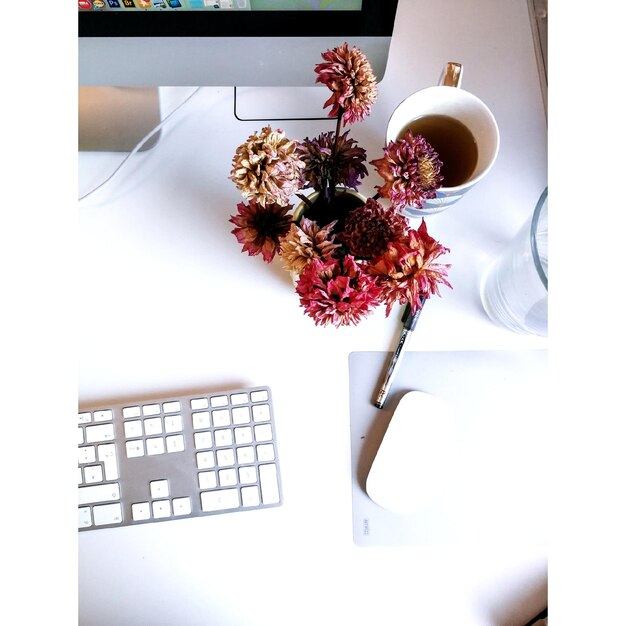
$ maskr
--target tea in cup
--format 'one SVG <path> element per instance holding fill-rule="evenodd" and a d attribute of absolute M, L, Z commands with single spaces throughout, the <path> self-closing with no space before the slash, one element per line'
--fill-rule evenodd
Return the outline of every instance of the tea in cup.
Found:
<path fill-rule="evenodd" d="M 442 186 L 437 190 L 435 198 L 427 199 L 422 207 L 404 207 L 402 213 L 408 217 L 419 217 L 441 212 L 462 198 L 465 193 L 487 175 L 496 160 L 499 148 L 499 130 L 493 114 L 479 98 L 460 88 L 463 67 L 457 63 L 447 63 L 441 84 L 421 90 L 408 97 L 395 109 L 388 123 L 386 139 L 387 143 L 402 138 L 408 129 L 415 135 L 421 135 L 436 151 L 442 164 L 440 172 L 443 178 Z"/>

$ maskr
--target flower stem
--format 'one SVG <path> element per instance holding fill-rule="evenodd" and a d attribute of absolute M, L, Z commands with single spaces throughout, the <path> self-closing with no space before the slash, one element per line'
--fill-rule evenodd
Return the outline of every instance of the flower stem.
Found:
<path fill-rule="evenodd" d="M 338 141 L 341 130 L 341 128 L 344 110 L 343 107 L 339 106 L 337 116 L 337 122 L 335 131 L 334 144 L 332 150 L 332 162 L 330 184 L 330 192 L 334 197 L 337 164 L 337 160 L 338 156 L 337 151 Z"/>

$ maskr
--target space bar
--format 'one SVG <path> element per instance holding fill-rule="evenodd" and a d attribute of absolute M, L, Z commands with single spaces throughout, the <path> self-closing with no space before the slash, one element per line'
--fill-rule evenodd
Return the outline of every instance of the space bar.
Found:
<path fill-rule="evenodd" d="M 113 483 L 109 484 L 104 484 L 81 487 L 78 488 L 78 501 L 79 505 L 101 502 L 114 501 L 120 499 L 119 483 Z"/>

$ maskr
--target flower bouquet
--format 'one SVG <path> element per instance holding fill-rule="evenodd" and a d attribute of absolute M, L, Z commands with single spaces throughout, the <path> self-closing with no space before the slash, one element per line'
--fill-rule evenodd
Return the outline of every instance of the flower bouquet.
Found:
<path fill-rule="evenodd" d="M 266 126 L 237 148 L 230 177 L 246 201 L 237 205 L 238 212 L 228 220 L 236 226 L 232 232 L 249 255 L 260 255 L 267 264 L 279 255 L 285 268 L 293 273 L 301 306 L 317 325 L 356 325 L 377 306 L 385 304 L 387 316 L 395 303 L 410 304 L 413 314 L 431 294 L 439 294 L 439 284 L 450 286 L 446 276 L 449 265 L 434 262 L 449 250 L 429 236 L 424 218 L 416 230 L 400 212 L 406 206 L 420 206 L 441 187 L 440 162 L 437 154 L 424 138 L 409 131 L 399 140 L 389 142 L 380 158 L 370 161 L 383 181 L 374 197 L 366 198 L 358 194 L 358 187 L 368 174 L 365 151 L 343 128 L 367 117 L 377 96 L 376 78 L 366 57 L 359 49 L 345 44 L 322 54 L 323 62 L 315 66 L 316 80 L 329 88 L 332 94 L 323 107 L 331 107 L 329 117 L 337 117 L 336 130 L 298 141 L 287 138 L 282 131 Z M 294 208 L 294 196 L 301 200 Z M 300 192 L 311 189 L 309 197 Z"/>

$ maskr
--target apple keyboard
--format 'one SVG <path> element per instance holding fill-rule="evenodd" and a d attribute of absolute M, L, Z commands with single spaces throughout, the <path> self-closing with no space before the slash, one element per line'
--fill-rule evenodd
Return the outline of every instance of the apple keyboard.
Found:
<path fill-rule="evenodd" d="M 282 504 L 281 485 L 270 388 L 253 387 L 223 391 L 80 408 L 78 415 L 78 531 L 117 527 L 276 506 Z"/>

